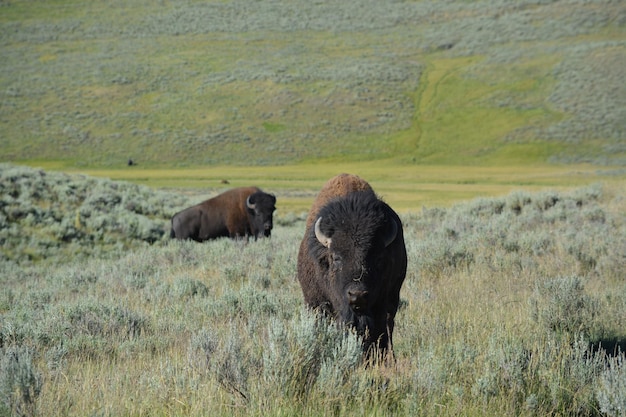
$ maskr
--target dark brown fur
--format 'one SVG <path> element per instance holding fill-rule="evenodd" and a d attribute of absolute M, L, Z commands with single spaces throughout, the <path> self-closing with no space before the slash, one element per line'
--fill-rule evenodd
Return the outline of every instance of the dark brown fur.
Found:
<path fill-rule="evenodd" d="M 395 315 L 399 305 L 399 294 L 406 272 L 407 259 L 400 219 L 394 211 L 377 197 L 367 182 L 354 175 L 343 174 L 328 181 L 316 199 L 307 219 L 307 225 L 298 256 L 298 277 L 306 304 L 311 308 L 320 310 L 339 321 L 356 329 L 364 338 L 364 346 L 366 350 L 373 345 L 383 350 L 390 347 Z M 315 222 L 321 217 L 320 230 L 332 239 L 332 243 L 327 247 L 321 244 L 315 234 Z M 395 227 L 396 233 L 391 241 L 384 240 Z"/>
<path fill-rule="evenodd" d="M 221 237 L 241 238 L 252 236 L 257 237 L 270 235 L 272 227 L 272 215 L 275 208 L 275 197 L 269 194 L 263 193 L 258 187 L 243 187 L 230 190 L 194 206 L 190 207 L 175 214 L 171 221 L 172 226 L 170 236 L 179 239 L 190 239 L 200 242 Z M 255 211 L 250 210 L 245 203 L 248 198 L 255 198 L 257 207 Z M 255 219 L 255 217 L 262 217 L 262 219 Z"/>

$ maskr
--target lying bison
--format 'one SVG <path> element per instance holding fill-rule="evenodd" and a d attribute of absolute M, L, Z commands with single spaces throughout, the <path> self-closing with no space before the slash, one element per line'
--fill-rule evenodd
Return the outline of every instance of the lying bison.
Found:
<path fill-rule="evenodd" d="M 215 197 L 176 213 L 171 220 L 171 228 L 170 237 L 180 239 L 190 239 L 200 242 L 221 237 L 239 238 L 252 236 L 256 237 L 270 237 L 273 226 L 273 215 L 276 200 L 275 196 L 265 193 L 256 187 L 246 187 L 229 190 Z"/>
<path fill-rule="evenodd" d="M 297 274 L 306 304 L 311 308 L 318 309 L 355 329 L 363 338 L 363 347 L 367 352 L 373 345 L 384 351 L 391 347 L 395 316 L 399 305 L 399 294 L 406 274 L 407 258 L 401 221 L 396 213 L 385 203 L 378 198 L 367 182 L 354 175 L 342 174 L 328 181 L 318 195 L 308 215 L 305 235 L 301 243 L 298 257 Z"/>

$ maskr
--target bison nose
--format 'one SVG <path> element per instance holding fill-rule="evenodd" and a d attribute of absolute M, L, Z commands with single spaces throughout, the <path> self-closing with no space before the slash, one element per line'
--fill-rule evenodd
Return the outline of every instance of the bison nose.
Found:
<path fill-rule="evenodd" d="M 360 290 L 348 290 L 348 299 L 350 306 L 355 313 L 359 313 L 366 310 L 368 302 L 368 291 Z"/>

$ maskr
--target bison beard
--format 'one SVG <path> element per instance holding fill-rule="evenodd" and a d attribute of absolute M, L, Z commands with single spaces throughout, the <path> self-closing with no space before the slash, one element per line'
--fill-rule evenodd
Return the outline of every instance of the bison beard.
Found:
<path fill-rule="evenodd" d="M 308 307 L 321 310 L 344 324 L 354 328 L 363 338 L 364 349 L 368 351 L 372 345 L 384 350 L 391 347 L 395 316 L 399 303 L 399 292 L 405 276 L 407 261 L 401 222 L 396 213 L 370 190 L 349 193 L 331 199 L 317 212 L 315 223 L 308 228 L 300 248 L 298 260 L 298 278 Z"/>

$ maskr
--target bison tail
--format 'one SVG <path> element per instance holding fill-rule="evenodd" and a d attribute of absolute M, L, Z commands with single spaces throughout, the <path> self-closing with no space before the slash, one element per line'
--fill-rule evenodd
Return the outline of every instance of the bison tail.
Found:
<path fill-rule="evenodd" d="M 172 239 L 176 238 L 176 234 L 174 229 L 173 227 L 170 231 L 170 238 Z"/>

